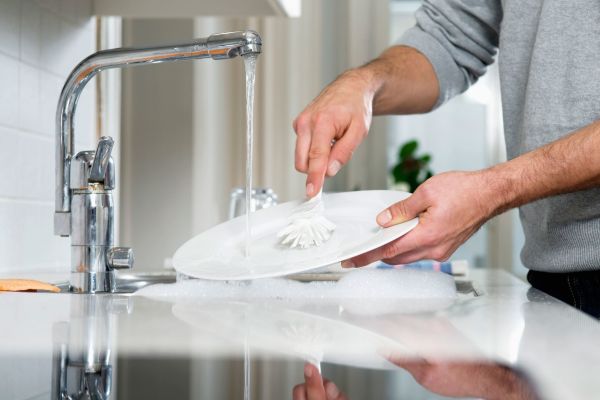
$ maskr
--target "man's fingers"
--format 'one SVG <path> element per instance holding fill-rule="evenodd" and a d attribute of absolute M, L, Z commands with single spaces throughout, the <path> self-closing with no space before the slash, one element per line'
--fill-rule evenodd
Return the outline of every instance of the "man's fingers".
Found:
<path fill-rule="evenodd" d="M 306 389 L 304 384 L 297 384 L 293 389 L 293 393 L 292 391 L 293 396 L 293 400 L 307 400 L 306 395 Z"/>
<path fill-rule="evenodd" d="M 326 392 L 327 400 L 344 400 L 348 399 L 345 396 L 339 389 L 332 381 L 328 381 L 326 380 L 324 384 L 325 392 Z"/>
<path fill-rule="evenodd" d="M 310 122 L 304 114 L 302 114 L 294 121 L 293 126 L 297 136 L 295 151 L 295 168 L 300 172 L 307 172 L 308 166 L 308 154 L 310 147 L 311 141 Z"/>
<path fill-rule="evenodd" d="M 428 206 L 424 200 L 424 195 L 423 197 L 418 190 L 416 192 L 406 199 L 394 204 L 381 212 L 376 219 L 378 224 L 383 227 L 388 227 L 402 223 L 417 217 L 421 212 L 426 210 Z"/>
<path fill-rule="evenodd" d="M 423 358 L 392 357 L 387 359 L 397 366 L 407 371 L 419 382 L 423 379 L 427 372 L 427 370 L 431 368 L 431 364 Z"/>
<path fill-rule="evenodd" d="M 329 158 L 329 162 L 327 170 L 327 175 L 331 177 L 336 175 L 344 164 L 345 165 L 351 158 L 354 152 L 361 142 L 365 134 L 364 129 L 354 124 L 348 130 L 338 141 L 336 141 L 331 150 Z"/>
<path fill-rule="evenodd" d="M 323 117 L 317 116 L 314 121 L 311 138 L 310 148 L 308 152 L 308 156 L 307 196 L 312 197 L 316 195 L 322 188 L 326 171 L 327 171 L 332 144 L 332 141 L 335 137 L 335 126 L 333 121 L 328 117 Z"/>
<path fill-rule="evenodd" d="M 429 258 L 429 254 L 436 244 L 428 229 L 424 229 L 422 225 L 417 225 L 414 229 L 398 239 L 384 246 L 382 250 L 383 253 L 382 260 L 389 264 L 406 264 Z"/>
<path fill-rule="evenodd" d="M 378 248 L 352 258 L 348 260 L 343 261 L 340 265 L 344 268 L 350 268 L 361 267 L 382 259 L 383 257 L 383 247 Z"/>
<path fill-rule="evenodd" d="M 305 383 L 303 384 L 296 385 L 293 390 L 293 400 L 348 400 L 346 396 L 341 392 L 333 382 L 322 379 L 317 369 L 314 365 L 307 363 L 304 369 Z"/>
<path fill-rule="evenodd" d="M 368 252 L 355 257 L 349 260 L 342 262 L 342 267 L 346 268 L 353 267 L 361 267 L 380 260 L 392 261 L 394 263 L 403 264 L 423 259 L 428 249 L 427 247 L 430 242 L 426 235 L 426 231 L 421 226 L 417 225 L 412 231 L 388 244 Z"/>
<path fill-rule="evenodd" d="M 307 400 L 327 400 L 327 396 L 324 388 L 322 379 L 317 369 L 314 365 L 307 363 L 304 368 L 305 382 Z"/>
<path fill-rule="evenodd" d="M 387 258 L 383 258 L 382 261 L 388 264 L 393 265 L 408 264 L 426 259 L 427 259 L 426 250 L 422 249 L 416 249 L 418 250 L 411 251 L 391 257 Z"/>
<path fill-rule="evenodd" d="M 426 251 L 419 249 L 391 256 L 384 255 L 394 250 L 389 250 L 385 245 L 383 247 L 342 262 L 342 267 L 347 268 L 356 268 L 365 266 L 380 260 L 388 264 L 394 265 L 403 264 L 407 264 L 425 259 L 426 258 Z"/>

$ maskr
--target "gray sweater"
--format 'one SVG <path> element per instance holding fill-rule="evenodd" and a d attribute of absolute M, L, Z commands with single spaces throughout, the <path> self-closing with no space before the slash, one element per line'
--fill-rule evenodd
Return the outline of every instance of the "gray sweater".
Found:
<path fill-rule="evenodd" d="M 499 65 L 507 152 L 509 159 L 540 147 L 600 119 L 600 0 L 425 0 L 416 15 L 417 25 L 405 33 L 400 42 L 421 51 L 432 63 L 440 84 L 440 95 L 437 106 L 465 90 L 485 73 L 487 65 L 492 64 L 497 48 Z M 520 256 L 525 266 L 534 270 L 553 272 L 600 270 L 600 187 L 543 199 L 520 207 L 520 215 L 526 239 Z M 582 149 L 581 152 L 594 151 L 600 156 L 599 149 Z"/>

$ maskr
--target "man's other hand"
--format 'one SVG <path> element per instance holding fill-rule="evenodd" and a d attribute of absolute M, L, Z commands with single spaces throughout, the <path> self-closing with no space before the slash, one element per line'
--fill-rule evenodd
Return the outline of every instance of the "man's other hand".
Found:
<path fill-rule="evenodd" d="M 493 193 L 486 170 L 474 172 L 452 172 L 436 175 L 425 182 L 408 198 L 389 207 L 377 216 L 377 223 L 383 227 L 389 227 L 419 217 L 419 224 L 408 234 L 386 245 L 343 262 L 342 267 L 361 267 L 379 260 L 392 264 L 405 264 L 424 259 L 431 259 L 441 261 L 447 260 L 457 248 L 476 232 L 482 224 L 494 215 L 497 209 L 497 200 L 503 195 Z"/>

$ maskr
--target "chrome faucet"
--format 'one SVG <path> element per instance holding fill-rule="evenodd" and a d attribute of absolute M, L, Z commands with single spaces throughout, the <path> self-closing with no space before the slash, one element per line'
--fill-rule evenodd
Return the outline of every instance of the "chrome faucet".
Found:
<path fill-rule="evenodd" d="M 112 394 L 113 388 L 113 377 L 116 373 L 118 354 L 118 323 L 120 314 L 130 314 L 134 306 L 131 298 L 119 296 L 75 296 L 70 299 L 70 312 L 68 321 L 61 321 L 54 324 L 52 331 L 53 352 L 52 359 L 52 378 L 50 399 L 55 400 L 107 400 L 117 398 Z"/>
<path fill-rule="evenodd" d="M 262 43 L 260 36 L 254 31 L 242 31 L 215 34 L 186 44 L 150 48 L 116 49 L 97 52 L 80 62 L 70 74 L 61 92 L 56 113 L 56 189 L 54 223 L 54 234 L 65 237 L 71 236 L 71 267 L 70 290 L 82 293 L 115 292 L 115 270 L 133 267 L 133 252 L 130 248 L 114 247 L 114 218 L 112 192 L 114 188 L 114 167 L 111 155 L 113 140 L 109 137 L 101 138 L 96 151 L 82 151 L 74 156 L 74 116 L 79 97 L 86 84 L 95 74 L 106 69 L 171 61 L 210 58 L 215 60 L 229 59 L 248 54 L 260 54 Z"/>

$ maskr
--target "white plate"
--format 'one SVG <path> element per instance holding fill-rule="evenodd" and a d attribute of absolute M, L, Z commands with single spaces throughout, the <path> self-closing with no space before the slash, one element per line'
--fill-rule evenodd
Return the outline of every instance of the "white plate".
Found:
<path fill-rule="evenodd" d="M 265 303 L 255 303 L 239 301 L 204 302 L 178 303 L 173 306 L 172 311 L 175 317 L 196 328 L 195 337 L 201 332 L 203 344 L 214 343 L 211 348 L 225 347 L 230 356 L 240 356 L 236 352 L 243 346 L 249 346 L 251 354 L 266 355 L 280 354 L 297 357 L 313 363 L 325 362 L 360 368 L 377 369 L 397 369 L 385 359 L 381 354 L 395 354 L 410 355 L 411 351 L 399 341 L 361 327 L 361 321 L 348 321 L 340 320 L 337 308 L 323 307 L 323 311 L 330 315 L 322 315 L 318 312 L 309 312 L 293 309 L 291 304 Z"/>
<path fill-rule="evenodd" d="M 324 194 L 325 216 L 337 226 L 330 240 L 321 246 L 307 249 L 289 248 L 280 245 L 276 234 L 288 224 L 288 218 L 300 201 L 289 202 L 252 213 L 251 218 L 252 235 L 249 258 L 244 257 L 245 239 L 245 217 L 241 216 L 216 226 L 191 239 L 178 249 L 173 258 L 173 264 L 178 272 L 201 279 L 220 280 L 245 280 L 286 275 L 305 271 L 337 263 L 382 246 L 402 236 L 414 228 L 419 223 L 417 219 L 383 229 L 378 226 L 375 219 L 377 214 L 390 205 L 408 197 L 410 193 L 395 191 L 360 191 L 342 193 Z"/>

